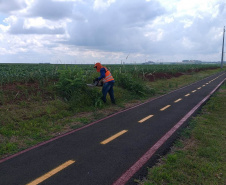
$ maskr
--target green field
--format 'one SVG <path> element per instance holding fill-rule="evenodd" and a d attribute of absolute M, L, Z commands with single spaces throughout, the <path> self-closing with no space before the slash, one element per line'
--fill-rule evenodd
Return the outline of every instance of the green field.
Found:
<path fill-rule="evenodd" d="M 84 125 L 130 106 L 144 101 L 155 96 L 166 93 L 172 90 L 204 78 L 220 71 L 219 66 L 213 65 L 111 65 L 107 65 L 114 77 L 116 82 L 114 88 L 116 101 L 116 105 L 110 105 L 109 96 L 105 105 L 101 99 L 101 87 L 90 88 L 85 84 L 91 83 L 94 78 L 98 77 L 99 74 L 94 70 L 93 65 L 63 65 L 41 64 L 0 64 L 0 78 L 1 82 L 0 87 L 0 158 L 4 157 L 66 132 L 80 127 Z"/>
<path fill-rule="evenodd" d="M 0 84 L 5 84 L 15 82 L 32 82 L 37 81 L 41 83 L 51 80 L 58 80 L 60 77 L 62 71 L 70 72 L 75 74 L 80 73 L 88 82 L 90 79 L 89 77 L 94 75 L 95 71 L 93 68 L 94 65 L 73 65 L 45 64 L 0 64 Z M 167 73 L 174 74 L 178 72 L 182 72 L 195 71 L 201 69 L 205 69 L 216 68 L 220 65 L 197 64 L 193 65 L 186 64 L 182 65 L 183 64 L 177 64 L 179 65 L 173 64 L 175 65 L 105 65 L 110 69 L 114 76 L 122 73 L 125 74 L 132 74 L 132 76 L 141 76 L 139 75 L 145 76 L 145 74 L 163 73 Z"/>

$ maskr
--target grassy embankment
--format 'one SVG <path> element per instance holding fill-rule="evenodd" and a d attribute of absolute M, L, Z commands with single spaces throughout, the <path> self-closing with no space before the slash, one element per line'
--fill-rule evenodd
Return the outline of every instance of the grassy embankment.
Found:
<path fill-rule="evenodd" d="M 181 133 L 181 137 L 172 148 L 170 153 L 159 160 L 158 164 L 150 169 L 146 180 L 138 183 L 141 185 L 161 185 L 165 184 L 182 185 L 182 184 L 189 185 L 199 184 L 202 185 L 221 185 L 226 184 L 226 147 L 225 143 L 226 135 L 226 84 L 224 83 L 220 90 L 212 97 L 202 109 L 200 113 L 190 121 L 189 127 Z"/>
<path fill-rule="evenodd" d="M 121 84 L 115 86 L 115 94 L 117 105 L 113 107 L 109 102 L 109 98 L 107 104 L 103 104 L 100 99 L 101 95 L 101 88 L 88 89 L 83 85 L 87 83 L 81 78 L 76 78 L 82 76 L 81 74 L 74 74 L 70 77 L 70 73 L 63 71 L 61 77 L 58 82 L 53 81 L 49 84 L 38 84 L 28 82 L 24 84 L 16 83 L 17 84 L 2 86 L 0 93 L 0 158 L 4 157 L 51 138 L 74 129 L 84 126 L 84 125 L 137 103 L 144 101 L 149 98 L 163 94 L 180 87 L 202 79 L 210 75 L 220 71 L 220 69 L 213 70 L 208 70 L 181 76 L 176 78 L 158 80 L 154 82 L 141 82 L 141 78 L 136 81 L 128 76 L 115 76 Z M 64 101 L 59 97 L 59 93 L 70 99 L 70 101 Z M 81 90 L 81 94 L 77 90 L 75 94 L 71 88 L 75 88 Z M 90 80 L 95 76 L 91 75 Z"/>

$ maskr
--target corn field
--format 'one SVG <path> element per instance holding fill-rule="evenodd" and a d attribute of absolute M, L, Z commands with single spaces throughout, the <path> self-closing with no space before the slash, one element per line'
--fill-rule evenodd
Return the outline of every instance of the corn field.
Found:
<path fill-rule="evenodd" d="M 92 65 L 62 65 L 56 64 L 58 65 L 52 64 L 0 64 L 0 85 L 8 84 L 16 82 L 21 82 L 25 83 L 30 82 L 35 82 L 44 83 L 51 80 L 59 80 L 61 72 L 65 71 L 69 73 L 77 74 L 76 76 L 79 78 L 83 78 L 86 82 L 90 82 L 94 77 L 98 75 Z M 206 64 L 190 64 L 192 65 L 184 64 L 179 64 L 177 65 L 105 65 L 111 72 L 117 81 L 117 77 L 121 74 L 129 74 L 134 77 L 141 77 L 150 74 L 163 73 L 174 74 L 179 72 L 182 73 L 195 71 L 203 69 L 208 69 L 220 67 L 218 65 Z"/>

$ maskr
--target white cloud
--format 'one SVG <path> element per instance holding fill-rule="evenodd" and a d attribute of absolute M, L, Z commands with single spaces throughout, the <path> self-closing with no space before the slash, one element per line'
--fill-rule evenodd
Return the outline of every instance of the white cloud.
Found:
<path fill-rule="evenodd" d="M 96 11 L 100 10 L 100 11 L 108 8 L 111 4 L 115 2 L 115 0 L 95 0 L 94 3 L 94 7 L 93 5 L 94 10 L 98 10 Z"/>
<path fill-rule="evenodd" d="M 19 10 L 26 7 L 27 5 L 25 0 L 0 0 L 0 12 L 7 13 L 13 11 Z"/>
<path fill-rule="evenodd" d="M 24 23 L 24 27 L 28 29 L 32 27 L 40 27 L 38 28 L 43 27 L 49 27 L 49 24 L 47 24 L 47 21 L 41 17 L 37 17 L 39 18 L 31 18 L 25 19 Z"/>
<path fill-rule="evenodd" d="M 68 24 L 68 32 L 71 37 L 70 38 L 69 43 L 76 45 L 83 46 L 93 49 L 97 49 L 107 51 L 125 51 L 123 52 L 137 51 L 138 52 L 144 50 L 147 44 L 146 42 L 145 33 L 142 29 L 150 22 L 151 22 L 158 16 L 164 14 L 164 9 L 155 1 L 150 2 L 133 0 L 128 5 L 127 1 L 118 1 L 113 3 L 108 7 L 106 11 L 95 13 L 91 8 L 93 7 L 85 7 L 84 12 L 91 12 L 85 16 L 87 21 L 79 21 L 75 20 Z"/>
<path fill-rule="evenodd" d="M 156 42 L 161 41 L 163 37 L 164 31 L 162 29 L 158 29 L 158 30 L 150 32 L 145 33 L 145 37 L 149 38 L 151 41 Z"/>
<path fill-rule="evenodd" d="M 193 20 L 189 19 L 185 19 L 180 21 L 184 24 L 184 28 L 188 28 L 189 27 L 193 24 Z"/>
<path fill-rule="evenodd" d="M 32 17 L 43 17 L 44 19 L 57 20 L 66 18 L 71 16 L 72 14 L 73 7 L 73 3 L 72 1 L 68 1 L 62 2 L 64 1 L 43 0 L 37 0 L 32 3 L 30 7 L 27 11 L 27 16 Z"/>
<path fill-rule="evenodd" d="M 7 32 L 9 30 L 9 26 L 1 25 L 0 26 L 0 31 L 5 32 Z"/>
<path fill-rule="evenodd" d="M 195 43 L 192 42 L 189 38 L 185 37 L 182 39 L 182 44 L 183 44 L 185 48 L 190 49 L 194 48 L 195 47 Z"/>
<path fill-rule="evenodd" d="M 186 59 L 190 57 L 206 60 L 218 60 L 218 54 L 220 53 L 222 41 L 222 30 L 225 23 L 226 11 L 226 3 L 222 0 L 171 0 L 173 1 L 165 0 L 99 0 L 0 0 L 0 14 L 5 15 L 0 17 L 0 42 L 1 61 L 13 60 L 15 58 L 19 58 L 19 62 L 27 59 L 36 61 L 45 60 L 45 62 L 64 61 L 68 62 L 72 61 L 83 62 L 105 61 L 110 63 L 113 62 L 122 62 L 130 52 L 130 56 L 127 62 L 150 60 L 163 61 L 176 61 Z"/>

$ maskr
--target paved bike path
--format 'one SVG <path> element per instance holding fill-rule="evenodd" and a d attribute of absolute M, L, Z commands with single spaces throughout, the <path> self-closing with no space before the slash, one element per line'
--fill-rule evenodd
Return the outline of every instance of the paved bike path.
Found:
<path fill-rule="evenodd" d="M 163 145 L 157 147 L 154 151 L 154 155 L 151 155 L 150 159 L 146 159 L 146 153 L 152 147 L 157 145 L 159 141 L 165 138 L 166 133 L 174 127 L 190 111 L 205 98 L 215 91 L 226 78 L 226 73 L 222 72 L 206 78 L 200 81 L 172 92 L 168 94 L 135 107 L 118 113 L 84 127 L 62 137 L 56 138 L 49 142 L 44 143 L 39 146 L 15 156 L 6 159 L 0 160 L 0 185 L 41 184 L 58 184 L 63 185 L 70 184 L 83 185 L 90 184 L 95 185 L 126 184 L 133 184 L 133 176 L 139 174 L 144 161 L 153 164 L 158 155 L 165 151 L 168 146 L 169 146 L 178 134 L 172 133 Z M 187 126 L 184 123 L 180 128 Z"/>

